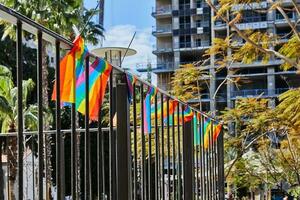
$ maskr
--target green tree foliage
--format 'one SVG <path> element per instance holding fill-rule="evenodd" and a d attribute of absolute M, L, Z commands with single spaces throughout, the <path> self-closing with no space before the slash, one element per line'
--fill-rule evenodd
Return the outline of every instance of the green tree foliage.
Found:
<path fill-rule="evenodd" d="M 292 99 L 299 95 L 299 89 L 288 91 L 280 96 L 280 103 L 275 109 L 268 107 L 268 100 L 259 98 L 252 98 L 238 99 L 235 108 L 225 110 L 220 117 L 228 125 L 225 137 L 225 150 L 226 154 L 225 161 L 226 176 L 228 185 L 234 188 L 233 192 L 246 187 L 249 191 L 257 189 L 263 184 L 270 189 L 275 186 L 279 187 L 282 182 L 288 183 L 291 189 L 282 192 L 288 192 L 295 197 L 298 197 L 300 182 L 299 164 L 300 160 L 299 135 L 299 127 L 298 120 L 290 109 L 300 107 L 296 99 Z"/>
<path fill-rule="evenodd" d="M 259 188 L 262 184 L 266 185 L 269 189 L 283 182 L 289 183 L 290 187 L 289 193 L 295 197 L 299 197 L 299 146 L 297 138 L 299 138 L 299 89 L 293 89 L 279 96 L 280 104 L 274 109 L 268 107 L 268 100 L 261 99 L 261 97 L 254 99 L 239 99 L 236 101 L 235 108 L 225 110 L 220 117 L 228 125 L 227 130 L 225 146 L 226 156 L 226 174 L 228 185 L 234 185 L 236 189 L 241 189 L 245 187 L 251 190 Z M 218 37 L 213 40 L 213 45 L 206 53 L 216 65 L 220 68 L 226 68 L 230 76 L 239 71 L 231 68 L 232 64 L 237 63 L 250 64 L 255 61 L 263 64 L 274 58 L 284 61 L 281 67 L 283 70 L 300 69 L 299 57 L 300 53 L 299 48 L 300 40 L 297 22 L 293 22 L 288 16 L 289 12 L 296 12 L 298 16 L 300 12 L 298 3 L 294 0 L 290 1 L 289 7 L 286 7 L 284 1 L 267 1 L 271 7 L 256 9 L 252 12 L 263 13 L 269 13 L 275 11 L 280 14 L 287 23 L 291 31 L 283 35 L 276 34 L 272 32 L 256 30 L 240 30 L 238 24 L 243 22 L 246 12 L 240 6 L 251 8 L 254 4 L 258 5 L 265 1 L 257 0 L 218 0 L 216 1 L 206 0 L 214 13 L 214 19 L 225 23 L 232 30 L 231 34 L 224 37 Z M 241 83 L 241 79 L 230 79 L 235 83 Z"/>
<path fill-rule="evenodd" d="M 17 87 L 15 87 L 12 78 L 12 73 L 7 67 L 0 65 L 0 117 L 1 133 L 16 132 L 17 126 L 17 113 Z M 35 85 L 32 79 L 28 79 L 23 81 L 23 96 L 22 100 L 23 108 L 23 122 L 24 120 L 23 129 L 26 131 L 37 131 L 38 119 L 37 115 L 38 113 L 37 105 L 28 104 L 27 100 Z M 6 154 L 8 160 L 10 160 L 8 168 L 10 173 L 9 181 L 10 189 L 14 187 L 14 183 L 16 179 L 17 149 L 17 139 L 14 135 L 13 137 L 8 137 L 7 150 Z M 1 159 L 0 163 L 2 164 L 2 149 L 4 144 L 3 137 L 0 140 L 0 147 L 1 151 L 0 158 Z M 52 117 L 45 112 L 44 115 L 44 120 L 47 124 L 48 119 L 51 123 Z M 9 196 L 14 199 L 14 193 L 13 188 L 9 192 Z M 3 196 L 3 191 L 0 191 L 0 196 Z M 2 166 L 0 166 L 0 170 L 2 170 Z"/>
<path fill-rule="evenodd" d="M 204 77 L 207 77 L 207 73 L 204 69 L 196 67 L 195 64 L 185 64 L 187 65 L 183 65 L 178 69 L 175 72 L 171 82 L 172 86 L 172 94 L 181 100 L 185 101 L 194 100 L 199 100 L 199 102 L 201 102 L 201 97 L 201 92 L 205 87 L 206 84 L 209 84 L 205 81 Z M 202 110 L 202 107 L 200 103 L 200 110 Z M 199 104 L 193 104 L 193 106 L 197 106 Z"/>
<path fill-rule="evenodd" d="M 298 89 L 292 89 L 280 95 L 279 99 L 281 102 L 277 108 L 280 111 L 278 112 L 280 117 L 285 119 L 289 122 L 291 126 L 296 127 L 300 127 L 300 88 L 296 88 Z"/>
<path fill-rule="evenodd" d="M 215 13 L 214 20 L 220 20 L 227 24 L 233 31 L 233 33 L 225 38 L 218 38 L 215 40 L 223 40 L 231 50 L 230 54 L 226 53 L 225 57 L 231 57 L 226 59 L 228 60 L 239 61 L 246 64 L 255 61 L 260 60 L 264 63 L 268 61 L 272 55 L 284 61 L 281 68 L 286 69 L 295 68 L 300 69 L 299 57 L 300 55 L 299 47 L 300 41 L 299 33 L 296 28 L 295 23 L 288 17 L 288 13 L 292 10 L 297 12 L 299 15 L 299 8 L 296 1 L 292 1 L 292 8 L 285 8 L 282 1 L 268 1 L 268 3 L 272 5 L 266 9 L 260 9 L 256 11 L 259 13 L 267 13 L 275 10 L 280 13 L 287 22 L 291 30 L 290 33 L 283 36 L 272 33 L 266 32 L 244 30 L 240 30 L 237 25 L 239 23 L 243 20 L 245 13 L 243 9 L 239 9 L 240 3 L 245 6 L 252 7 L 252 3 L 260 4 L 264 1 L 258 0 L 220 0 L 216 1 L 206 0 L 206 1 Z M 282 45 L 281 39 L 288 38 L 288 42 Z M 237 42 L 238 37 L 245 42 Z M 224 52 L 229 50 L 224 48 Z"/>
<path fill-rule="evenodd" d="M 83 0 L 68 0 L 64 1 L 56 0 L 29 0 L 23 1 L 7 0 L 3 1 L 0 0 L 0 2 L 9 7 L 14 9 L 22 14 L 44 26 L 62 35 L 71 40 L 75 39 L 75 35 L 73 27 L 77 27 L 80 32 L 87 42 L 89 42 L 95 45 L 99 43 L 99 37 L 103 35 L 103 27 L 90 19 L 98 12 L 93 9 L 86 9 L 83 5 Z M 42 83 L 43 91 L 43 102 L 45 107 L 49 107 L 49 80 L 53 81 L 54 77 L 49 77 L 48 69 L 49 61 L 47 50 L 48 43 L 44 40 L 42 50 L 43 58 L 42 62 L 43 68 L 43 79 Z M 2 38 L 3 40 L 8 36 L 15 39 L 15 27 L 11 24 L 1 21 L 1 23 L 5 28 Z M 25 35 L 27 40 L 32 39 L 36 39 L 34 35 L 26 33 Z M 44 127 L 47 129 L 50 127 L 46 126 Z"/>
<path fill-rule="evenodd" d="M 83 0 L 67 0 L 63 1 L 57 0 L 27 0 L 25 1 L 5 0 L 0 2 L 7 6 L 12 8 L 40 24 L 72 40 L 76 36 L 73 29 L 73 26 L 77 26 L 83 37 L 87 39 L 87 41 L 95 45 L 99 43 L 98 37 L 103 35 L 103 27 L 89 19 L 93 16 L 98 13 L 93 9 L 86 9 L 83 5 Z M 6 26 L 6 30 L 1 38 L 4 38 L 8 35 L 13 36 L 14 29 L 12 25 L 8 25 L 10 26 Z"/>

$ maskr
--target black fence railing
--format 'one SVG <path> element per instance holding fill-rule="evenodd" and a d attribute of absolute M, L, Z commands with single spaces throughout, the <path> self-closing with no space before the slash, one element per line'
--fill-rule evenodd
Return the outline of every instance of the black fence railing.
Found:
<path fill-rule="evenodd" d="M 17 128 L 9 133 L 0 133 L 1 153 L 0 172 L 4 167 L 7 172 L 0 176 L 0 194 L 5 199 L 64 199 L 68 197 L 72 199 L 144 199 L 208 199 L 224 199 L 224 172 L 223 135 L 215 136 L 216 120 L 192 108 L 193 120 L 186 120 L 186 114 L 187 104 L 171 96 L 162 90 L 158 89 L 151 106 L 151 117 L 146 119 L 146 113 L 149 108 L 145 103 L 147 92 L 154 86 L 138 78 L 132 86 L 132 103 L 128 101 L 128 88 L 127 77 L 128 73 L 119 67 L 113 66 L 108 83 L 104 105 L 99 111 L 98 123 L 91 123 L 89 116 L 89 65 L 97 57 L 89 53 L 85 60 L 85 117 L 78 113 L 73 102 L 69 108 L 62 108 L 60 92 L 56 92 L 55 125 L 52 130 L 45 130 L 44 125 L 46 118 L 43 112 L 42 83 L 43 78 L 42 67 L 42 47 L 45 39 L 55 50 L 56 64 L 55 72 L 56 80 L 56 91 L 60 91 L 60 60 L 63 51 L 69 50 L 72 46 L 72 42 L 49 30 L 18 13 L 0 4 L 0 18 L 16 25 L 17 60 Z M 25 131 L 23 112 L 24 106 L 22 100 L 23 61 L 24 57 L 22 47 L 23 41 L 22 34 L 24 30 L 37 36 L 37 87 L 38 129 L 32 132 Z M 71 115 L 67 121 L 63 118 L 63 114 L 67 109 Z M 145 133 L 145 127 L 150 125 L 150 133 Z M 28 175 L 27 171 L 32 171 L 32 176 Z M 80 120 L 85 122 L 80 124 Z M 67 126 L 67 130 L 62 129 Z"/>

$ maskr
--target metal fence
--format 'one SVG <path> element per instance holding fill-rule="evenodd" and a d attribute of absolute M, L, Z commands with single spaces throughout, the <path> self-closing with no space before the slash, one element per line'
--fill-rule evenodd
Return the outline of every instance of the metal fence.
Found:
<path fill-rule="evenodd" d="M 218 136 L 217 141 L 213 142 L 213 124 L 208 128 L 209 144 L 207 148 L 204 147 L 204 120 L 214 120 L 205 114 L 193 109 L 194 115 L 201 116 L 197 124 L 193 125 L 194 121 L 184 122 L 184 110 L 187 104 L 176 99 L 160 89 L 154 99 L 154 116 L 151 120 L 152 130 L 151 134 L 144 133 L 144 99 L 147 89 L 154 86 L 139 79 L 133 86 L 133 100 L 131 104 L 128 100 L 128 91 L 125 71 L 114 65 L 109 81 L 107 94 L 108 98 L 108 110 L 106 114 L 100 112 L 98 124 L 91 124 L 88 115 L 89 101 L 86 101 L 86 115 L 84 119 L 85 128 L 79 129 L 77 124 L 78 114 L 75 109 L 75 105 L 71 104 L 71 111 L 70 130 L 62 130 L 62 114 L 59 91 L 56 96 L 56 102 L 55 125 L 54 130 L 44 130 L 42 91 L 42 45 L 45 40 L 55 47 L 56 66 L 55 75 L 60 78 L 59 62 L 62 49 L 69 50 L 73 43 L 18 13 L 0 4 L 0 18 L 16 25 L 17 71 L 18 104 L 17 115 L 17 124 L 23 124 L 22 85 L 23 62 L 22 39 L 22 32 L 26 31 L 37 36 L 37 79 L 38 131 L 29 133 L 25 131 L 23 126 L 17 126 L 16 133 L 1 134 L 1 144 L 5 144 L 1 150 L 1 159 L 7 157 L 8 166 L 2 180 L 6 183 L 0 188 L 6 199 L 14 199 L 9 196 L 11 190 L 16 199 L 65 199 L 69 197 L 73 199 L 183 199 L 187 200 L 196 199 L 224 199 L 224 180 L 223 135 Z M 88 67 L 94 55 L 90 54 L 86 59 L 86 99 L 89 99 L 89 74 Z M 179 101 L 174 113 L 169 114 L 169 107 L 173 100 Z M 108 117 L 108 127 L 102 127 L 101 118 Z M 33 172 L 31 177 L 25 173 L 27 167 Z M 56 78 L 57 92 L 60 87 L 60 79 Z M 16 170 L 15 177 L 11 177 L 12 170 Z M 12 190 L 5 186 L 17 188 Z M 199 144 L 194 143 L 199 138 Z"/>

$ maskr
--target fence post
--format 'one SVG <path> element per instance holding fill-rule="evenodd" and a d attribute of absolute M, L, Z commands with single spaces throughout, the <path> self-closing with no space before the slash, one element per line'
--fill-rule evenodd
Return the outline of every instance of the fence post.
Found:
<path fill-rule="evenodd" d="M 129 107 L 127 90 L 126 77 L 124 73 L 116 74 L 116 78 L 117 83 L 116 88 L 116 111 L 117 119 L 116 142 L 117 155 L 116 160 L 116 171 L 117 195 L 117 200 L 121 200 L 126 199 L 131 200 L 131 161 L 130 157 L 131 155 L 130 140 Z"/>
<path fill-rule="evenodd" d="M 218 183 L 219 199 L 221 200 L 225 199 L 225 190 L 224 192 L 225 185 L 224 168 L 224 134 L 223 136 L 224 131 L 222 130 L 218 138 L 217 143 L 218 161 Z"/>
<path fill-rule="evenodd" d="M 183 188 L 184 200 L 192 200 L 193 198 L 193 172 L 194 168 L 193 163 L 193 139 L 192 124 L 192 120 L 184 123 L 183 138 L 183 183 L 184 181 Z"/>
<path fill-rule="evenodd" d="M 17 63 L 17 113 L 18 115 L 17 120 L 18 124 L 17 129 L 18 132 L 17 137 L 17 142 L 18 146 L 17 151 L 17 160 L 18 160 L 17 164 L 18 186 L 17 188 L 18 192 L 18 199 L 23 199 L 23 159 L 24 154 L 23 137 L 23 103 L 22 105 L 23 99 L 22 101 L 23 95 L 23 88 L 22 84 L 23 80 L 23 64 L 22 57 L 23 59 L 22 34 L 22 22 L 18 20 L 17 23 L 17 41 L 16 45 L 17 53 L 16 51 Z"/>

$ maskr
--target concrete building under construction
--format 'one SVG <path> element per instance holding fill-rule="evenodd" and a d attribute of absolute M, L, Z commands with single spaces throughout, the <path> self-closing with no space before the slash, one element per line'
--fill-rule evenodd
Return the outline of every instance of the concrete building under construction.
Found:
<path fill-rule="evenodd" d="M 203 55 L 208 48 L 210 48 L 213 38 L 218 37 L 224 38 L 232 33 L 229 27 L 223 21 L 214 21 L 212 9 L 203 0 L 156 0 L 156 5 L 151 15 L 156 19 L 156 24 L 153 28 L 152 32 L 156 39 L 156 46 L 153 52 L 157 57 L 157 67 L 153 70 L 158 76 L 158 86 L 169 90 L 171 78 L 175 70 L 182 64 L 195 62 L 203 59 Z M 209 76 L 205 77 L 207 83 L 202 93 L 202 104 L 204 110 L 222 110 L 226 107 L 233 107 L 236 99 L 242 97 L 255 97 L 261 95 L 266 98 L 270 98 L 275 105 L 277 96 L 288 89 L 300 86 L 299 77 L 296 73 L 296 70 L 283 71 L 280 67 L 282 61 L 272 57 L 268 64 L 264 64 L 259 60 L 250 64 L 234 63 L 231 69 L 239 69 L 237 74 L 229 70 L 224 69 L 216 73 L 216 67 L 213 62 L 208 63 L 204 68 L 208 71 Z M 237 5 L 233 9 L 243 10 L 243 18 L 237 25 L 240 30 L 255 30 L 266 31 L 281 36 L 280 42 L 283 44 L 290 37 L 291 29 L 284 17 L 276 10 L 265 12 L 254 12 L 260 9 L 266 9 L 271 6 L 266 0 L 259 3 L 252 3 L 250 6 L 246 5 Z M 238 88 L 233 84 L 229 82 L 221 86 L 215 101 L 211 100 L 216 90 L 226 77 L 231 78 L 235 78 L 239 77 L 247 83 L 241 84 Z M 296 12 L 290 10 L 287 14 L 293 23 L 299 19 Z M 286 0 L 283 3 L 286 8 L 292 7 L 291 1 Z M 242 44 L 243 40 L 237 37 L 236 40 Z"/>

